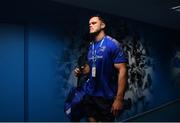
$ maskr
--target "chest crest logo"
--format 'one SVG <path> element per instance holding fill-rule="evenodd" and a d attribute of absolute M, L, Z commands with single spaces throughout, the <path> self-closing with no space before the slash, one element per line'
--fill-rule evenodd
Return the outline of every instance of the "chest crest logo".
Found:
<path fill-rule="evenodd" d="M 99 50 L 103 52 L 105 51 L 106 47 L 107 46 L 102 46 Z"/>

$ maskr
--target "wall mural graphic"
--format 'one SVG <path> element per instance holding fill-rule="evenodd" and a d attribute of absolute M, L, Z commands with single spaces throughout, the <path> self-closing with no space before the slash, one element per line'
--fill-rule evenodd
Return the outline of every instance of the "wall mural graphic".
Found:
<path fill-rule="evenodd" d="M 126 53 L 128 57 L 128 72 L 127 89 L 125 93 L 125 99 L 130 99 L 132 102 L 132 106 L 130 110 L 124 111 L 124 114 L 120 117 L 124 116 L 125 119 L 133 114 L 134 115 L 142 112 L 147 110 L 152 105 L 153 99 L 153 88 L 152 90 L 153 84 L 154 65 L 154 59 L 150 56 L 148 55 L 149 51 L 148 47 L 145 47 L 145 46 L 141 40 L 132 36 L 127 36 L 126 38 L 122 40 L 123 42 L 124 50 Z"/>
<path fill-rule="evenodd" d="M 171 67 L 170 65 L 171 69 L 171 77 L 173 85 L 175 88 L 175 89 L 179 90 L 177 89 L 180 89 L 180 52 L 179 48 L 175 48 L 177 49 L 175 50 L 171 60 Z"/>

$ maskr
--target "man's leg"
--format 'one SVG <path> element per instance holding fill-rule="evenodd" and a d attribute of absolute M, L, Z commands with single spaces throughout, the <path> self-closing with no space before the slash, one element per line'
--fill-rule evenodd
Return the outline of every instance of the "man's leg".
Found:
<path fill-rule="evenodd" d="M 98 110 L 97 106 L 94 101 L 92 97 L 90 96 L 86 96 L 84 102 L 84 107 L 86 115 L 88 119 L 88 122 L 98 122 L 98 119 L 96 117 L 97 114 L 99 114 L 97 108 Z"/>

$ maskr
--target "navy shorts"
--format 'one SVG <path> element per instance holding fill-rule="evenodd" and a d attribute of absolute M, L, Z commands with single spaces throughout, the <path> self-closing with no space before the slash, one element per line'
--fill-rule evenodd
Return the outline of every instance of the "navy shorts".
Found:
<path fill-rule="evenodd" d="M 115 118 L 111 112 L 111 110 L 112 104 L 114 100 L 110 99 L 105 99 L 102 97 L 86 96 L 84 102 L 84 107 L 86 114 L 88 117 L 92 117 L 96 119 L 97 122 L 101 121 L 102 122 L 112 122 L 116 119 Z"/>

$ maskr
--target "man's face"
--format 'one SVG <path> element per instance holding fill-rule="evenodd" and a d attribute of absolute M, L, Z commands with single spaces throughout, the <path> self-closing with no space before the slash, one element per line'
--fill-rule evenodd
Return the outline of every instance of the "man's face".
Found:
<path fill-rule="evenodd" d="M 92 34 L 100 32 L 105 26 L 105 25 L 101 20 L 100 21 L 98 17 L 92 17 L 89 21 L 89 33 Z"/>

